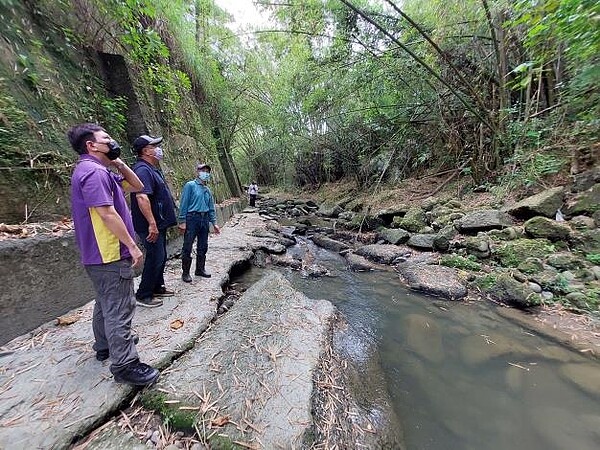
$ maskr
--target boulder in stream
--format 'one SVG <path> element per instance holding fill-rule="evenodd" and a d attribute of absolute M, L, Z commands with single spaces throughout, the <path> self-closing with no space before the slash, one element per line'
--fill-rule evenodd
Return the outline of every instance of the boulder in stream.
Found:
<path fill-rule="evenodd" d="M 351 271 L 369 271 L 378 270 L 378 266 L 367 259 L 359 255 L 350 252 L 345 255 L 348 267 Z"/>
<path fill-rule="evenodd" d="M 411 289 L 416 290 L 432 295 L 451 300 L 459 300 L 467 295 L 467 290 L 465 281 L 460 277 L 455 269 L 447 267 L 434 265 L 408 265 L 406 264 L 397 268 L 399 272 Z"/>
<path fill-rule="evenodd" d="M 335 240 L 321 234 L 314 234 L 311 239 L 314 243 L 320 247 L 336 252 L 340 252 L 340 251 L 348 249 L 350 247 L 346 243 Z"/>
<path fill-rule="evenodd" d="M 358 248 L 355 253 L 377 263 L 388 264 L 392 264 L 397 258 L 409 256 L 412 254 L 411 250 L 405 247 L 387 244 L 371 244 Z"/>

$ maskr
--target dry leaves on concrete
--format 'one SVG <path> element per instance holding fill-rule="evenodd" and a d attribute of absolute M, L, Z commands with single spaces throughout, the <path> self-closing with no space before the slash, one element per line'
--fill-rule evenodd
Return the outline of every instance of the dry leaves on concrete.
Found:
<path fill-rule="evenodd" d="M 57 318 L 56 325 L 59 326 L 67 326 L 75 323 L 80 320 L 81 316 L 78 314 L 74 314 L 72 315 L 68 315 L 62 316 Z"/>
<path fill-rule="evenodd" d="M 177 330 L 183 327 L 184 323 L 185 322 L 181 319 L 175 319 L 177 320 L 173 320 L 170 324 L 170 329 L 173 330 Z"/>
<path fill-rule="evenodd" d="M 218 416 L 218 417 L 212 420 L 211 422 L 211 426 L 216 427 L 221 427 L 225 425 L 230 422 L 230 417 L 228 416 Z"/>

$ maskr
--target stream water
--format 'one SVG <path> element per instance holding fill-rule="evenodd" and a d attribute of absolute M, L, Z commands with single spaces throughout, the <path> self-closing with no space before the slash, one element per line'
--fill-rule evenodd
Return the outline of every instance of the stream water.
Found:
<path fill-rule="evenodd" d="M 346 270 L 344 260 L 336 254 L 308 244 L 290 248 L 287 253 L 310 251 L 317 262 L 328 268 L 333 276 L 319 279 L 302 278 L 298 272 L 286 271 L 286 275 L 295 287 L 309 297 L 331 300 L 349 322 L 337 349 L 357 366 L 367 366 L 377 361 L 393 408 L 402 425 L 407 449 L 543 449 L 596 450 L 600 448 L 600 364 L 522 328 L 497 314 L 493 305 L 484 302 L 472 304 L 446 302 L 406 290 L 394 272 L 353 273 Z M 262 275 L 262 269 L 252 269 L 239 280 L 246 284 Z"/>

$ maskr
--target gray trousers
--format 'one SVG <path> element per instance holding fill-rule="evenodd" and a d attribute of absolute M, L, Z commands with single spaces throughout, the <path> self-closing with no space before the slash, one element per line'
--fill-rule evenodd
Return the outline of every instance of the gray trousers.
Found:
<path fill-rule="evenodd" d="M 111 364 L 110 370 L 113 372 L 139 359 L 135 345 L 132 338 L 131 326 L 136 304 L 133 284 L 134 272 L 131 266 L 131 260 L 127 259 L 100 265 L 87 265 L 85 268 L 94 286 L 96 293 L 92 324 L 95 341 L 93 348 L 97 351 L 109 349 Z"/>

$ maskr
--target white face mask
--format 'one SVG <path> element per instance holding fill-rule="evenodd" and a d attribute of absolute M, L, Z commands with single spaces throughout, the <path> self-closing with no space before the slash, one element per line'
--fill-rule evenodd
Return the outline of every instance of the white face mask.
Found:
<path fill-rule="evenodd" d="M 161 160 L 164 158 L 164 153 L 162 148 L 160 147 L 155 147 L 155 153 L 154 157 L 158 160 L 160 161 Z"/>

